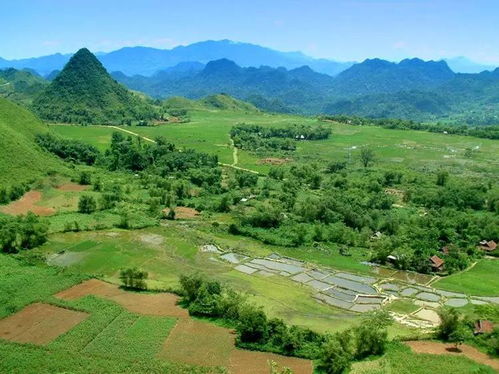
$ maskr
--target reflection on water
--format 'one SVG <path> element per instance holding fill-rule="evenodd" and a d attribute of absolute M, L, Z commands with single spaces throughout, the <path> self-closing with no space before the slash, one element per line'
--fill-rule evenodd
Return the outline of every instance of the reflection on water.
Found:
<path fill-rule="evenodd" d="M 394 278 L 401 281 L 408 283 L 419 284 L 426 284 L 434 277 L 430 275 L 416 273 L 414 272 L 398 270 L 386 268 L 378 266 L 371 266 L 371 272 L 372 272 L 380 277 L 390 278 Z"/>

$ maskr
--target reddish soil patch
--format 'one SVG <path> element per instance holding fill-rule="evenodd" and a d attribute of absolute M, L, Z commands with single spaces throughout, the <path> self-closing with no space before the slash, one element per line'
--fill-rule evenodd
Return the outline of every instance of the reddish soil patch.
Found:
<path fill-rule="evenodd" d="M 162 350 L 158 356 L 171 361 L 203 366 L 228 366 L 231 352 L 234 348 L 234 344 L 235 338 L 231 330 L 203 322 L 188 318 L 180 319 L 166 340 Z"/>
<path fill-rule="evenodd" d="M 241 350 L 234 350 L 231 355 L 230 360 L 230 374 L 244 374 L 248 373 L 257 374 L 268 374 L 270 371 L 270 365 L 271 361 L 275 361 L 280 369 L 285 367 L 290 368 L 294 374 L 311 374 L 313 371 L 312 362 L 308 360 L 291 357 L 288 357 L 270 353 Z"/>
<path fill-rule="evenodd" d="M 0 338 L 20 343 L 31 343 L 41 345 L 48 344 L 62 334 L 68 331 L 88 317 L 87 313 L 70 310 L 47 304 L 37 303 L 28 306 L 19 312 L 0 321 Z"/>
<path fill-rule="evenodd" d="M 276 158 L 268 157 L 270 158 L 265 158 L 258 161 L 259 164 L 277 165 L 281 165 L 286 163 L 292 161 L 291 159 L 287 158 Z"/>
<path fill-rule="evenodd" d="M 41 200 L 42 195 L 40 191 L 29 191 L 23 195 L 20 199 L 0 208 L 1 212 L 12 215 L 19 215 L 26 214 L 30 211 L 40 216 L 48 216 L 54 214 L 55 210 L 51 208 L 34 205 Z"/>
<path fill-rule="evenodd" d="M 91 279 L 61 292 L 55 295 L 56 297 L 67 300 L 71 300 L 88 295 L 92 295 L 99 296 L 114 301 L 130 311 L 140 314 L 147 315 L 179 317 L 188 317 L 188 312 L 176 305 L 178 300 L 177 295 L 166 293 L 139 293 L 126 291 L 115 285 L 95 279 Z"/>
<path fill-rule="evenodd" d="M 78 192 L 83 191 L 89 188 L 91 186 L 85 185 L 81 185 L 73 183 L 67 183 L 57 187 L 57 190 L 62 191 L 67 191 Z"/>
<path fill-rule="evenodd" d="M 174 209 L 175 211 L 175 219 L 192 219 L 197 218 L 200 214 L 200 212 L 195 209 L 187 207 L 179 206 Z M 170 210 L 169 208 L 163 210 L 164 215 L 168 215 L 168 214 Z"/>
<path fill-rule="evenodd" d="M 405 343 L 416 353 L 437 354 L 448 354 L 465 356 L 474 361 L 483 364 L 490 366 L 496 370 L 499 370 L 499 359 L 494 359 L 472 347 L 464 344 L 459 346 L 459 351 L 456 351 L 454 344 L 446 344 L 438 342 L 428 341 L 409 341 Z"/>

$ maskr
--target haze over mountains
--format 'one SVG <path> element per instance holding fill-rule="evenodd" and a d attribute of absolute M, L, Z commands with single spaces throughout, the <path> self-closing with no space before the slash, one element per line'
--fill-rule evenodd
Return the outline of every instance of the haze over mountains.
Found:
<path fill-rule="evenodd" d="M 328 74 L 333 76 L 353 65 L 354 62 L 340 62 L 332 60 L 312 58 L 300 52 L 283 52 L 253 44 L 236 42 L 228 40 L 204 41 L 170 49 L 161 49 L 146 47 L 127 47 L 107 53 L 95 53 L 108 71 L 112 72 L 119 71 L 127 75 L 141 75 L 150 76 L 160 71 L 184 62 L 196 62 L 205 64 L 211 61 L 226 58 L 243 67 L 257 67 L 261 66 L 282 67 L 291 69 L 307 65 L 316 72 Z M 0 57 L 0 68 L 12 67 L 18 69 L 28 68 L 35 70 L 39 75 L 46 76 L 55 70 L 62 70 L 63 66 L 69 61 L 71 54 L 62 54 L 58 53 L 52 55 L 8 61 Z M 454 72 L 471 73 L 476 73 L 486 70 L 493 70 L 494 66 L 476 63 L 464 57 L 445 59 Z"/>
<path fill-rule="evenodd" d="M 180 95 L 194 100 L 221 92 L 249 102 L 260 109 L 275 112 L 311 114 L 340 114 L 411 119 L 420 121 L 441 120 L 455 123 L 492 124 L 499 122 L 499 69 L 472 74 L 455 73 L 445 61 L 425 61 L 415 58 L 396 63 L 378 59 L 370 59 L 355 64 L 313 59 L 299 53 L 284 53 L 254 45 L 223 40 L 202 42 L 169 50 L 161 50 L 143 47 L 127 48 L 106 54 L 99 54 L 87 59 L 90 65 L 99 66 L 99 78 L 89 83 L 83 93 L 82 87 L 74 87 L 78 98 L 96 97 L 95 103 L 85 102 L 84 108 L 99 108 L 96 113 L 78 111 L 70 101 L 62 102 L 68 92 L 67 88 L 78 81 L 69 79 L 60 84 L 66 73 L 55 70 L 70 55 L 56 55 L 16 62 L 18 68 L 24 65 L 32 66 L 37 72 L 8 69 L 0 72 L 0 95 L 28 105 L 35 99 L 34 108 L 44 118 L 61 121 L 63 116 L 79 115 L 79 121 L 87 122 L 91 117 L 98 121 L 111 118 L 119 122 L 145 119 L 145 106 L 135 98 L 131 101 L 121 99 L 130 97 L 109 76 L 131 89 L 143 92 L 157 100 Z M 470 70 L 477 68 L 466 59 L 460 58 L 452 62 Z M 46 79 L 55 81 L 46 89 L 47 82 L 36 73 L 49 72 Z M 108 88 L 115 98 L 103 95 Z M 109 108 L 114 108 L 114 114 L 108 115 Z M 131 105 L 132 111 L 117 108 L 126 108 Z M 2 60 L 0 66 L 10 63 Z"/>

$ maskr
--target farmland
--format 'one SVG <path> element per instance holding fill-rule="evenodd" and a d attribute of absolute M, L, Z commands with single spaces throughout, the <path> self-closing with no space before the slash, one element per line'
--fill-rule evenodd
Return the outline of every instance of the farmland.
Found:
<path fill-rule="evenodd" d="M 446 167 L 456 173 L 490 173 L 499 170 L 497 156 L 499 149 L 497 141 L 463 136 L 430 133 L 421 131 L 394 130 L 375 127 L 358 127 L 335 123 L 328 123 L 332 131 L 330 139 L 312 142 L 303 142 L 299 144 L 296 153 L 290 156 L 294 159 L 307 162 L 323 162 L 347 158 L 351 163 L 357 156 L 360 148 L 368 144 L 374 148 L 382 164 L 394 166 L 401 165 L 413 168 L 435 170 L 441 167 Z M 270 126 L 282 126 L 296 123 L 303 124 L 318 124 L 315 118 L 261 113 L 247 113 L 224 111 L 192 110 L 191 121 L 187 123 L 177 123 L 148 127 L 133 126 L 129 127 L 131 131 L 152 139 L 162 135 L 179 146 L 218 155 L 220 162 L 232 164 L 233 160 L 228 134 L 231 127 L 240 122 Z M 58 125 L 51 125 L 51 131 L 75 139 L 84 139 L 102 149 L 110 142 L 111 135 L 114 129 L 102 127 L 85 127 Z M 270 168 L 257 162 L 263 158 L 245 151 L 239 151 L 239 166 L 265 172 Z M 478 151 L 472 160 L 464 157 L 465 149 L 477 147 Z"/>
<path fill-rule="evenodd" d="M 230 228 L 242 221 L 245 213 L 251 215 L 264 199 L 277 193 L 289 178 L 301 178 L 291 175 L 280 180 L 268 178 L 277 165 L 286 170 L 299 170 L 310 165 L 324 175 L 322 186 L 306 188 L 296 194 L 297 203 L 326 191 L 333 184 L 352 178 L 353 189 L 371 191 L 367 183 L 381 181 L 386 170 L 401 171 L 407 179 L 377 196 L 393 194 L 393 203 L 372 215 L 378 220 L 389 208 L 395 217 L 424 217 L 427 209 L 404 200 L 404 190 L 420 185 L 435 193 L 434 176 L 444 168 L 456 184 L 465 179 L 489 178 L 497 173 L 498 142 L 470 137 L 348 125 L 295 116 L 250 112 L 195 109 L 189 112 L 191 122 L 117 128 L 98 126 L 49 125 L 49 131 L 65 139 L 83 140 L 99 148 L 102 157 L 95 165 L 69 164 L 73 170 L 40 178 L 22 198 L 1 207 L 4 213 L 12 215 L 33 211 L 46 219 L 49 235 L 46 244 L 16 255 L 21 261 L 37 263 L 47 277 L 61 277 L 60 285 L 46 290 L 36 288 L 22 296 L 8 281 L 10 299 L 2 316 L 10 318 L 34 302 L 84 313 L 88 316 L 40 348 L 30 347 L 33 360 L 44 350 L 50 350 L 57 359 L 46 363 L 46 371 L 69 370 L 91 357 L 100 357 L 91 365 L 103 372 L 124 354 L 136 365 L 136 370 L 217 372 L 219 365 L 243 374 L 252 364 L 255 371 L 264 371 L 270 354 L 245 352 L 234 348 L 235 336 L 225 327 L 189 318 L 185 310 L 176 305 L 177 298 L 170 294 L 129 293 L 118 288 L 121 269 L 137 268 L 148 272 L 147 286 L 152 290 L 177 290 L 179 277 L 186 274 L 200 273 L 245 294 L 270 317 L 318 332 L 339 332 L 359 327 L 363 312 L 385 306 L 397 320 L 387 331 L 393 340 L 382 358 L 354 364 L 352 373 L 398 371 L 402 356 L 410 360 L 414 373 L 443 361 L 432 356 L 416 354 L 395 342 L 402 338 L 427 336 L 440 321 L 436 311 L 442 304 L 474 312 L 474 304 L 494 304 L 492 299 L 480 298 L 499 294 L 492 277 L 499 264 L 494 260 L 478 258 L 476 266 L 443 278 L 371 264 L 376 239 L 370 238 L 374 225 L 349 231 L 335 225 L 331 232 L 345 232 L 345 237 L 336 241 L 305 234 L 301 243 L 274 240 L 297 235 L 293 230 L 280 232 L 258 228 L 248 234 Z M 142 170 L 131 173 L 125 169 L 110 170 L 110 149 L 117 130 L 125 138 L 136 133 L 143 137 L 137 144 L 152 144 L 151 139 L 162 136 L 182 152 L 189 148 L 217 156 L 220 163 L 220 190 L 210 190 L 209 183 L 193 184 L 179 171 L 154 177 Z M 327 140 L 296 141 L 296 151 L 290 152 L 235 150 L 228 133 L 234 125 L 241 122 L 279 128 L 295 124 L 328 127 L 332 134 Z M 233 184 L 238 176 L 230 165 L 261 173 L 249 186 Z M 445 357 L 446 370 L 461 366 L 466 370 L 478 369 L 479 365 L 463 357 Z M 375 169 L 358 167 L 360 152 L 367 144 L 375 153 Z M 298 373 L 310 373 L 310 361 L 281 359 Z M 98 208 L 88 212 L 80 211 L 79 203 L 83 196 L 94 199 Z M 343 175 L 327 175 L 330 162 L 345 163 Z M 10 342 L 4 342 L 9 358 L 25 348 Z M 220 193 L 230 197 L 229 208 L 219 209 Z M 177 205 L 166 202 L 176 190 L 182 193 Z M 473 218 L 485 222 L 489 211 L 483 209 Z M 69 287 L 89 277 L 106 281 L 91 280 L 73 288 Z M 79 184 L 85 174 L 91 175 L 91 183 Z M 64 347 L 84 353 L 73 357 Z M 215 246 L 217 253 L 202 250 L 207 245 Z M 298 216 L 295 207 L 282 215 Z M 464 155 L 469 148 L 475 149 L 472 158 Z M 116 339 L 117 331 L 123 331 L 123 339 Z M 175 219 L 165 219 L 173 209 Z M 494 232 L 491 222 L 485 232 Z M 304 222 L 297 220 L 296 227 L 301 228 Z M 382 187 L 375 187 L 373 191 L 382 192 Z M 145 337 L 145 331 L 156 332 Z"/>

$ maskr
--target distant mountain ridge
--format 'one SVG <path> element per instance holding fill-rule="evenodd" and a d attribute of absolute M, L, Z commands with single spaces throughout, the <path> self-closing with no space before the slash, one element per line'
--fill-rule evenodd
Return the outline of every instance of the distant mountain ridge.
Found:
<path fill-rule="evenodd" d="M 324 59 L 316 59 L 305 55 L 300 52 L 283 52 L 253 44 L 235 42 L 228 40 L 213 41 L 209 40 L 169 49 L 161 49 L 146 47 L 127 47 L 107 53 L 98 53 L 97 57 L 103 64 L 108 71 L 120 71 L 127 75 L 142 75 L 149 76 L 183 62 L 196 62 L 205 64 L 210 61 L 225 58 L 235 61 L 239 65 L 245 67 L 266 65 L 274 67 L 282 66 L 289 69 L 308 64 L 314 70 L 328 74 L 335 75 L 352 65 L 352 62 L 340 62 Z M 17 69 L 30 68 L 35 70 L 41 75 L 46 76 L 55 70 L 60 70 L 69 61 L 71 54 L 56 54 L 47 56 L 9 61 L 0 59 L 0 68 L 12 67 Z"/>
<path fill-rule="evenodd" d="M 449 68 L 445 62 L 422 61 L 418 59 L 404 60 L 398 64 L 378 59 L 368 60 L 353 66 L 334 77 L 316 72 L 308 66 L 302 66 L 294 69 L 276 68 L 267 66 L 255 67 L 242 67 L 229 59 L 219 59 L 206 64 L 203 69 L 199 66 L 187 72 L 181 69 L 173 68 L 168 72 L 155 74 L 151 77 L 140 76 L 128 77 L 119 72 L 112 73 L 113 77 L 132 89 L 144 92 L 156 98 L 162 98 L 180 95 L 195 99 L 214 93 L 223 92 L 241 99 L 250 101 L 264 109 L 269 109 L 268 100 L 274 100 L 274 104 L 280 106 L 279 112 L 285 107 L 290 111 L 306 113 L 320 113 L 330 101 L 365 95 L 398 92 L 404 90 L 415 90 L 432 88 L 454 78 L 455 74 Z"/>

